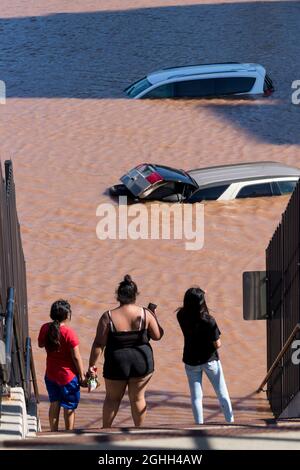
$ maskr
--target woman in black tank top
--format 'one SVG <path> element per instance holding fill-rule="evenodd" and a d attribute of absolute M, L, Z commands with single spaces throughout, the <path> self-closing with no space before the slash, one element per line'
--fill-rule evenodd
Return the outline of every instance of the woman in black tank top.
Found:
<path fill-rule="evenodd" d="M 142 308 L 139 326 L 139 330 L 127 331 L 118 331 L 114 325 L 111 312 L 108 312 L 110 326 L 107 338 L 106 346 L 104 355 L 105 359 L 103 373 L 104 378 L 112 380 L 118 380 L 127 381 L 131 378 L 143 378 L 154 372 L 154 366 L 153 353 L 149 342 L 148 331 L 146 327 L 146 309 Z"/>
<path fill-rule="evenodd" d="M 103 373 L 106 389 L 106 395 L 103 407 L 103 428 L 110 428 L 116 415 L 127 386 L 131 407 L 132 415 L 135 426 L 142 426 L 146 413 L 145 391 L 154 370 L 153 352 L 149 340 L 160 340 L 163 335 L 163 331 L 158 322 L 155 313 L 147 309 L 134 305 L 138 294 L 137 287 L 130 276 L 126 275 L 118 288 L 116 293 L 120 306 L 112 311 L 105 312 L 101 317 L 98 324 L 96 336 L 91 350 L 89 366 L 89 374 L 93 375 L 93 369 L 100 355 L 104 350 L 104 360 Z"/>

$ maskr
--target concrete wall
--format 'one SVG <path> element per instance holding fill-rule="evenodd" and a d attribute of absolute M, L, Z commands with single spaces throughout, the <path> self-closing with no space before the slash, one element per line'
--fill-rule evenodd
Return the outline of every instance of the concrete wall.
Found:
<path fill-rule="evenodd" d="M 2 410 L 0 422 L 0 441 L 12 439 L 21 439 L 27 437 L 33 437 L 39 429 L 39 422 L 37 414 L 37 408 L 35 404 L 30 405 L 27 412 L 23 388 L 19 387 L 11 388 L 11 394 L 10 398 L 2 397 Z"/>

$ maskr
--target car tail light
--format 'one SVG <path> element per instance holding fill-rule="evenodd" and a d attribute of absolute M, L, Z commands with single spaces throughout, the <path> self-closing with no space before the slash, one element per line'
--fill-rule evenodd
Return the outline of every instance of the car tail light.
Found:
<path fill-rule="evenodd" d="M 264 92 L 264 96 L 270 96 L 274 91 L 273 87 L 272 89 L 266 89 Z"/>
<path fill-rule="evenodd" d="M 159 173 L 155 172 L 152 173 L 148 176 L 146 178 L 149 183 L 153 184 L 157 182 L 162 181 L 163 179 Z"/>
<path fill-rule="evenodd" d="M 269 96 L 275 91 L 274 89 L 273 82 L 269 76 L 270 75 L 266 74 L 264 82 L 264 96 Z"/>

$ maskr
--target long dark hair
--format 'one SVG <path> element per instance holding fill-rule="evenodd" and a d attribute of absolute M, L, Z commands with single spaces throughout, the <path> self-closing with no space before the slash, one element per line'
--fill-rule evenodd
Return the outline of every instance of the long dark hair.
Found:
<path fill-rule="evenodd" d="M 183 322 L 187 327 L 191 327 L 196 326 L 200 320 L 207 319 L 211 318 L 206 302 L 205 297 L 205 292 L 199 287 L 190 287 L 185 293 L 183 302 L 183 306 L 178 309 L 178 314 Z"/>
<path fill-rule="evenodd" d="M 71 307 L 68 301 L 61 299 L 59 299 L 52 304 L 50 312 L 50 317 L 53 321 L 49 325 L 49 327 L 46 339 L 46 346 L 49 350 L 53 351 L 57 351 L 60 346 L 60 340 L 61 336 L 60 331 L 60 324 L 68 318 L 72 319 L 71 318 Z"/>
<path fill-rule="evenodd" d="M 135 303 L 137 295 L 139 294 L 138 289 L 136 283 L 132 280 L 131 276 L 127 274 L 120 283 L 116 291 L 116 296 L 121 305 L 125 305 L 133 303 Z"/>

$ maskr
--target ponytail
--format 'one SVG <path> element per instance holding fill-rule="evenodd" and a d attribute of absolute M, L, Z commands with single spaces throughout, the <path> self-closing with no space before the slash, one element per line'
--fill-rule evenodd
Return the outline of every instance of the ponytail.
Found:
<path fill-rule="evenodd" d="M 53 321 L 49 325 L 49 327 L 46 338 L 46 348 L 52 351 L 56 351 L 59 350 L 60 346 L 61 333 L 60 332 L 60 324 L 64 321 L 69 317 L 71 318 L 71 307 L 68 301 L 62 300 L 58 300 L 52 304 L 50 313 L 50 317 Z"/>
<path fill-rule="evenodd" d="M 60 346 L 60 325 L 59 321 L 56 320 L 51 323 L 50 323 L 47 336 L 47 347 L 51 350 L 58 350 Z"/>

